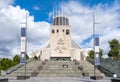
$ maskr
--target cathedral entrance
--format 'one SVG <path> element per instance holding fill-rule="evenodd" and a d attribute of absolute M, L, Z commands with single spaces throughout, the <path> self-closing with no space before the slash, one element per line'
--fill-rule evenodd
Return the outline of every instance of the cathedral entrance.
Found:
<path fill-rule="evenodd" d="M 71 57 L 50 57 L 50 60 L 53 61 L 70 61 L 71 59 Z"/>

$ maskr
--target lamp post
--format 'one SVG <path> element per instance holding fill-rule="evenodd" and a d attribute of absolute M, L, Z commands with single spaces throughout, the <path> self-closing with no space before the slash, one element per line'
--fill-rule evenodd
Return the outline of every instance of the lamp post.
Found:
<path fill-rule="evenodd" d="M 27 48 L 26 45 L 27 47 L 27 32 L 26 34 L 27 30 L 26 32 L 27 28 L 27 14 L 26 16 L 26 21 L 25 22 L 21 22 L 21 56 L 20 63 L 25 65 L 25 70 L 24 68 L 25 72 L 24 76 L 26 76 L 26 58 L 27 50 L 26 52 Z"/>
<path fill-rule="evenodd" d="M 95 51 L 95 25 L 97 24 L 101 24 L 97 22 L 95 22 L 95 16 L 93 12 L 93 41 L 94 53 L 94 59 L 95 61 L 95 54 L 96 56 Z M 96 76 L 95 69 L 96 71 L 96 66 L 94 61 L 94 78 Z"/>
<path fill-rule="evenodd" d="M 30 78 L 30 76 L 26 76 L 26 62 L 27 48 L 27 12 L 26 15 L 26 21 L 25 22 L 21 22 L 21 56 L 20 63 L 25 65 L 23 66 L 25 67 L 24 70 L 24 76 L 17 76 L 17 79 L 26 79 Z"/>

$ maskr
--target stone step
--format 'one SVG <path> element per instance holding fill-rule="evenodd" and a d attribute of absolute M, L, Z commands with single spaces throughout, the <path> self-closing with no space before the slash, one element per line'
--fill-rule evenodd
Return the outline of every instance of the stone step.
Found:
<path fill-rule="evenodd" d="M 80 74 L 38 74 L 37 77 L 47 77 L 45 76 L 50 77 L 48 76 L 52 77 L 50 76 L 61 77 L 82 77 L 82 75 Z"/>
<path fill-rule="evenodd" d="M 47 61 L 44 66 L 43 63 L 42 65 L 43 61 L 31 61 L 31 62 L 26 64 L 26 72 L 27 72 L 26 74 L 30 76 L 31 76 L 31 73 L 34 73 L 36 70 L 37 74 L 38 72 L 37 77 L 50 76 L 66 77 L 82 77 L 83 75 L 82 76 L 83 71 L 85 71 L 89 72 L 90 75 L 94 75 L 94 70 L 93 72 L 94 67 L 93 65 L 86 61 L 79 61 L 79 64 L 77 65 L 75 65 L 75 62 L 71 61 Z M 23 65 L 22 67 L 16 70 L 7 76 L 9 76 L 14 77 L 20 75 L 24 75 L 24 70 L 25 72 L 24 68 L 25 68 Z M 79 66 L 82 65 L 84 67 L 83 70 L 78 70 L 78 66 Z M 96 70 L 96 74 L 101 75 L 103 74 L 97 69 Z M 42 66 L 42 69 L 40 70 L 38 70 L 38 66 Z M 68 68 L 64 68 L 63 65 L 66 65 L 64 64 L 68 65 Z"/>

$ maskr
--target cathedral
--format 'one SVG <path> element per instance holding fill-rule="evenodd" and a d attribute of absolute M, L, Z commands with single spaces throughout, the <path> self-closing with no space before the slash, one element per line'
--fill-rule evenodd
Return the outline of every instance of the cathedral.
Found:
<path fill-rule="evenodd" d="M 46 42 L 46 43 L 41 46 L 41 48 L 33 52 L 31 55 L 33 57 L 37 56 L 39 59 L 43 61 L 44 60 L 59 61 L 63 61 L 78 60 L 85 60 L 88 55 L 88 51 L 87 51 L 83 49 L 76 43 L 71 39 L 71 26 L 69 25 L 69 21 L 67 17 L 61 16 L 57 16 L 53 18 L 53 22 L 50 28 L 50 40 Z"/>

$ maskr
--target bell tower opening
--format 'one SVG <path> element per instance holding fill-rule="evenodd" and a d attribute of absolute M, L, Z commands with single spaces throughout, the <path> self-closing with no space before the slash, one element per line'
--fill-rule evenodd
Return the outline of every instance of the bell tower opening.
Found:
<path fill-rule="evenodd" d="M 65 25 L 69 25 L 69 23 L 68 18 L 60 16 L 56 17 L 53 19 L 53 25 L 61 25 L 59 26 Z"/>

